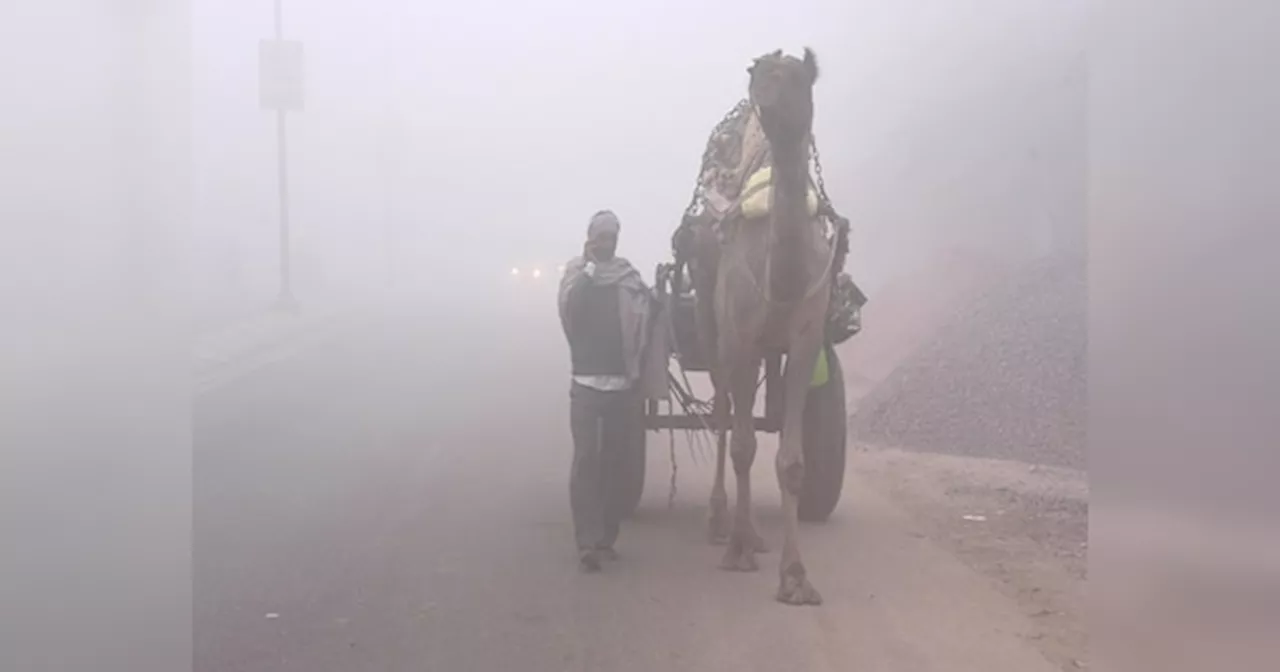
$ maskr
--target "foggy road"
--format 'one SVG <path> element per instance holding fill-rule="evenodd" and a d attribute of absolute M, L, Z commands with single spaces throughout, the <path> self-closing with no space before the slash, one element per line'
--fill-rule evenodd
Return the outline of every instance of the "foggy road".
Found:
<path fill-rule="evenodd" d="M 1055 669 L 1027 640 L 1027 618 L 984 579 L 917 530 L 911 518 L 850 475 L 840 509 L 827 524 L 804 526 L 802 541 L 812 578 L 827 602 L 821 607 L 796 609 L 774 603 L 777 553 L 764 554 L 758 574 L 734 574 L 716 569 L 722 550 L 703 541 L 711 465 L 694 463 L 678 439 L 679 494 L 668 509 L 668 436 L 650 434 L 646 498 L 619 540 L 620 561 L 599 575 L 579 575 L 573 551 L 567 488 L 569 455 L 565 355 L 550 293 L 539 289 L 460 318 L 444 307 L 386 312 L 345 327 L 341 335 L 195 398 L 195 669 L 199 672 L 263 672 L 658 670 L 860 670 L 1026 672 Z M 763 533 L 776 549 L 781 536 L 771 438 L 764 437 L 757 465 L 756 513 Z"/>

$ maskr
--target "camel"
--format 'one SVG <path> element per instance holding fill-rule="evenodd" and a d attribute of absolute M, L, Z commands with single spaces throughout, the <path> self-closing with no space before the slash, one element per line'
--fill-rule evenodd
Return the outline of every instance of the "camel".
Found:
<path fill-rule="evenodd" d="M 802 437 L 805 402 L 814 367 L 824 343 L 824 326 L 830 298 L 835 246 L 827 240 L 819 218 L 810 214 L 808 162 L 813 112 L 813 87 L 819 74 L 815 53 L 806 47 L 802 59 L 777 51 L 755 59 L 749 69 L 749 99 L 767 141 L 772 162 L 771 205 L 767 218 L 752 220 L 732 215 L 721 224 L 722 241 L 707 240 L 709 227 L 700 227 L 690 270 L 695 288 L 711 289 L 712 300 L 698 306 L 699 331 L 713 356 L 714 418 L 718 434 L 716 479 L 712 495 L 711 536 L 721 537 L 728 513 L 724 481 L 726 430 L 731 424 L 730 451 L 737 489 L 722 568 L 733 571 L 757 571 L 756 554 L 766 549 L 753 523 L 750 474 L 757 448 L 753 414 L 761 365 L 769 355 L 785 354 L 783 423 L 775 467 L 783 502 L 785 531 L 777 601 L 792 605 L 818 605 L 822 599 L 807 577 L 798 542 L 798 504 L 804 480 Z"/>

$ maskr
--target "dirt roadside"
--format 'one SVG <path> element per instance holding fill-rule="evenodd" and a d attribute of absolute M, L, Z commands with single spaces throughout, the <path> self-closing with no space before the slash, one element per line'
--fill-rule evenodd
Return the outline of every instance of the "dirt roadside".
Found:
<path fill-rule="evenodd" d="M 1069 259 L 1048 259 L 1014 268 L 994 265 L 959 251 L 939 258 L 930 271 L 903 281 L 866 307 L 866 332 L 839 348 L 847 378 L 846 393 L 850 414 L 848 484 L 868 489 L 909 518 L 913 532 L 944 549 L 1012 603 L 1029 625 L 1017 634 L 1053 665 L 1067 671 L 1088 669 L 1090 660 L 1084 617 L 1089 528 L 1089 490 L 1084 443 L 1079 431 L 1084 407 L 1079 383 L 1083 375 L 1082 270 Z"/>
<path fill-rule="evenodd" d="M 917 532 L 947 549 L 974 571 L 987 578 L 999 592 L 1015 602 L 1031 624 L 1026 639 L 1052 663 L 1064 670 L 1089 669 L 1087 652 L 1088 640 L 1084 619 L 1084 593 L 1087 576 L 1088 510 L 1088 481 L 1083 471 L 1011 461 L 921 453 L 868 445 L 851 445 L 851 474 L 857 483 L 873 488 L 915 520 Z"/>

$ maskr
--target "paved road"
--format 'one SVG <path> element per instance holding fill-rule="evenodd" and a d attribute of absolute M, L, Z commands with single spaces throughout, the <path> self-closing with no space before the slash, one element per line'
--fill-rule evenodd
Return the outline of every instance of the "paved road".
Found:
<path fill-rule="evenodd" d="M 811 574 L 827 600 L 823 607 L 794 609 L 773 602 L 777 553 L 764 556 L 759 574 L 730 574 L 715 569 L 721 551 L 702 542 L 709 467 L 694 465 L 681 445 L 680 495 L 668 510 L 666 437 L 651 443 L 647 498 L 618 545 L 624 558 L 601 575 L 580 575 L 575 568 L 567 506 L 567 400 L 563 349 L 547 295 L 511 298 L 502 310 L 441 322 L 442 310 L 389 314 L 196 399 L 195 668 L 200 672 L 262 672 L 661 670 L 859 670 L 1028 672 L 1053 669 L 1025 639 L 1027 620 L 985 580 L 917 531 L 912 520 L 854 480 L 831 522 L 803 530 Z M 770 441 L 762 441 L 757 493 L 761 530 L 777 546 L 781 538 Z"/>

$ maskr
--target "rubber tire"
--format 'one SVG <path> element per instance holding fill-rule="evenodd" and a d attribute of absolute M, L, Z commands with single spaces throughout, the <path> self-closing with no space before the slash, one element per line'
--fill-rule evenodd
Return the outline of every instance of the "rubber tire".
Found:
<path fill-rule="evenodd" d="M 839 503 L 844 482 L 846 461 L 847 419 L 845 388 L 842 367 L 833 347 L 827 346 L 829 376 L 827 382 L 821 387 L 811 388 L 807 397 L 804 416 L 803 447 L 805 462 L 805 475 L 803 489 L 798 506 L 798 519 L 808 522 L 825 522 Z"/>
<path fill-rule="evenodd" d="M 621 495 L 622 509 L 623 518 L 630 518 L 636 509 L 643 495 L 646 473 L 647 459 L 647 433 L 643 425 L 642 416 L 638 415 L 632 434 L 634 442 L 625 457 L 623 484 L 623 491 Z"/>

